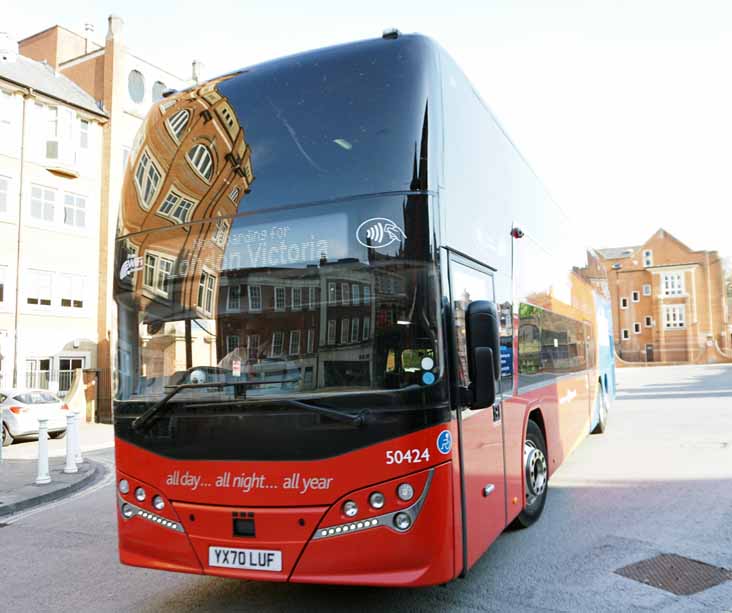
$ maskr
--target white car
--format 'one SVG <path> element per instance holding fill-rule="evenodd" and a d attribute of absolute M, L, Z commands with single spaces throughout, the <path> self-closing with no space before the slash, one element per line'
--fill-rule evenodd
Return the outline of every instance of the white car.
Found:
<path fill-rule="evenodd" d="M 0 390 L 0 407 L 2 418 L 2 446 L 8 446 L 17 438 L 38 436 L 39 418 L 47 418 L 48 432 L 51 438 L 62 438 L 66 432 L 67 416 L 69 412 L 68 406 L 56 396 L 47 390 L 31 389 L 13 389 Z"/>

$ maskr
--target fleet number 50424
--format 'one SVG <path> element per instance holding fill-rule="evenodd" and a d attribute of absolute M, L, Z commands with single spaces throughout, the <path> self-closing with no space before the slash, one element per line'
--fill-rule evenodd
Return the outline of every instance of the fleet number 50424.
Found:
<path fill-rule="evenodd" d="M 394 464 L 411 463 L 417 464 L 416 463 L 428 462 L 430 458 L 429 450 L 426 448 L 421 450 L 414 448 L 416 449 L 400 450 L 390 450 L 386 451 L 386 465 Z"/>

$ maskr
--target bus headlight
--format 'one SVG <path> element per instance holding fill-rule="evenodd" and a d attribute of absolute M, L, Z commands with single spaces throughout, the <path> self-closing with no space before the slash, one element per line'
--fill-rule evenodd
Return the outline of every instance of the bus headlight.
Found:
<path fill-rule="evenodd" d="M 135 490 L 135 498 L 139 501 L 141 502 L 145 500 L 146 496 L 146 494 L 145 490 L 141 487 L 137 487 Z"/>
<path fill-rule="evenodd" d="M 153 507 L 158 510 L 162 510 L 164 508 L 165 504 L 164 500 L 158 495 L 157 495 L 153 497 L 152 502 Z"/>
<path fill-rule="evenodd" d="M 412 520 L 409 514 L 403 512 L 399 512 L 394 517 L 394 524 L 397 529 L 401 531 L 405 531 L 411 527 Z"/>
<path fill-rule="evenodd" d="M 377 491 L 372 493 L 369 497 L 369 503 L 372 508 L 376 509 L 380 509 L 384 507 L 385 502 L 385 498 L 383 493 Z"/>
<path fill-rule="evenodd" d="M 122 505 L 121 511 L 124 517 L 128 519 L 131 518 L 134 513 L 134 511 L 133 507 L 126 503 Z"/>
<path fill-rule="evenodd" d="M 408 501 L 412 499 L 414 495 L 414 490 L 412 486 L 408 483 L 403 483 L 398 486 L 397 493 L 398 497 L 403 501 Z"/>
<path fill-rule="evenodd" d="M 119 483 L 118 488 L 120 493 L 123 494 L 127 494 L 129 491 L 129 482 L 125 479 L 123 479 L 119 481 Z"/>
<path fill-rule="evenodd" d="M 347 500 L 343 505 L 342 509 L 344 514 L 348 517 L 353 517 L 357 515 L 358 511 L 358 507 L 356 503 L 351 500 Z"/>

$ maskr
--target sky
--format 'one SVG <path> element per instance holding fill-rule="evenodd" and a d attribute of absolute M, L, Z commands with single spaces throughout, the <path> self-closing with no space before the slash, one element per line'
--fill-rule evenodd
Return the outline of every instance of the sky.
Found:
<path fill-rule="evenodd" d="M 597 248 L 641 244 L 661 226 L 693 249 L 713 249 L 732 257 L 732 121 L 732 2 L 705 0 L 453 0 L 372 0 L 365 2 L 314 0 L 183 2 L 138 0 L 85 2 L 49 0 L 11 1 L 0 16 L 0 29 L 19 39 L 55 24 L 83 33 L 85 22 L 95 25 L 94 39 L 104 40 L 110 12 L 124 18 L 124 43 L 138 55 L 183 77 L 189 77 L 192 59 L 202 60 L 206 77 L 292 53 L 381 35 L 384 28 L 397 27 L 404 33 L 418 32 L 436 39 L 455 58 L 559 205 L 581 223 L 587 244 Z"/>

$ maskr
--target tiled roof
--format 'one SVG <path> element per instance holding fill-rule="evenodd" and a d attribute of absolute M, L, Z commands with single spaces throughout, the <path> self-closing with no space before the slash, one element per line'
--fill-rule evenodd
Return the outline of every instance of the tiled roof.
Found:
<path fill-rule="evenodd" d="M 36 61 L 18 54 L 15 61 L 0 61 L 0 79 L 6 79 L 22 86 L 28 87 L 62 101 L 102 116 L 108 116 L 97 104 L 93 97 L 88 94 L 70 79 L 61 74 L 55 72 L 53 68 L 47 64 Z"/>
<path fill-rule="evenodd" d="M 627 247 L 623 247 L 600 249 L 595 249 L 603 258 L 608 259 L 618 259 L 622 258 L 627 257 L 641 247 L 639 246 L 631 246 Z"/>

